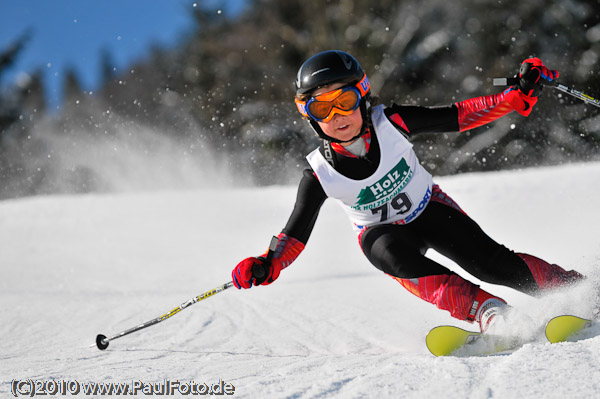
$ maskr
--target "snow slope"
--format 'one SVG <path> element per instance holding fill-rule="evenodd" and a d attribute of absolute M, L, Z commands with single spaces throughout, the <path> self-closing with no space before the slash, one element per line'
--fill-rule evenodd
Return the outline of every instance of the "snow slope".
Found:
<path fill-rule="evenodd" d="M 106 352 L 90 346 L 98 333 L 111 335 L 162 314 L 190 298 L 230 280 L 230 269 L 244 257 L 263 253 L 272 235 L 280 232 L 293 206 L 295 187 L 256 188 L 29 198 L 0 203 L 0 396 L 9 397 L 13 379 L 62 380 L 85 382 L 159 382 L 163 379 L 215 383 L 220 379 L 235 386 L 234 397 L 245 398 L 412 398 L 435 397 L 472 398 L 592 398 L 600 395 L 600 337 L 560 344 L 532 343 L 509 355 L 472 358 L 436 358 L 428 353 L 423 340 L 429 328 L 441 324 L 468 326 L 416 298 L 367 263 L 342 212 L 332 201 L 326 202 L 305 252 L 273 285 L 242 291 L 230 289 L 191 307 L 163 323 L 111 342 Z M 600 163 L 588 163 L 552 168 L 438 178 L 437 182 L 492 236 L 507 246 L 586 273 L 597 281 L 600 262 L 599 226 Z M 502 287 L 483 286 L 498 293 L 538 322 L 564 312 L 589 313 L 589 286 L 536 299 Z M 432 256 L 452 268 L 454 264 L 432 252 Z"/>

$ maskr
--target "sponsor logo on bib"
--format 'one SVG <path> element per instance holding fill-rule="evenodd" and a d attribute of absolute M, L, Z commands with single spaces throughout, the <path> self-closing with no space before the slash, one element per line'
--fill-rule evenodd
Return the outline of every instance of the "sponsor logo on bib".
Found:
<path fill-rule="evenodd" d="M 403 157 L 395 167 L 394 167 L 382 178 L 373 184 L 368 186 L 361 190 L 357 198 L 356 204 L 351 208 L 357 210 L 365 210 L 375 208 L 388 201 L 403 190 L 410 181 L 413 175 L 413 172 Z"/>

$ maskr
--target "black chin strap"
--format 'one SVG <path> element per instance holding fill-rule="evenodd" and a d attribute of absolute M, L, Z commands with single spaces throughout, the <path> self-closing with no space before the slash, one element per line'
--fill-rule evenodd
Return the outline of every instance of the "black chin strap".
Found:
<path fill-rule="evenodd" d="M 368 127 L 363 126 L 360 133 L 353 138 L 347 141 L 343 141 L 332 139 L 331 140 L 325 139 L 323 141 L 323 153 L 324 157 L 329 164 L 335 169 L 336 165 L 335 157 L 333 152 L 334 151 L 331 145 L 332 141 L 338 143 L 346 143 L 351 142 L 359 138 L 369 131 Z M 325 136 L 328 137 L 330 136 Z"/>
<path fill-rule="evenodd" d="M 360 133 L 348 140 L 344 141 L 338 140 L 331 138 L 327 139 L 327 141 L 331 142 L 342 143 L 350 143 L 354 141 L 364 135 L 366 132 L 365 126 L 364 125 L 361 129 Z"/>
<path fill-rule="evenodd" d="M 324 157 L 329 164 L 335 169 L 336 165 L 332 147 L 331 146 L 331 142 L 324 139 L 323 144 L 323 153 Z"/>

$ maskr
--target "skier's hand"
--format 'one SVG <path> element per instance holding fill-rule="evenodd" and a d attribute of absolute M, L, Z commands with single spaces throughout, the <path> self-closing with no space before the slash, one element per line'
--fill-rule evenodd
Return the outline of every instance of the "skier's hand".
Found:
<path fill-rule="evenodd" d="M 268 285 L 278 278 L 281 271 L 281 264 L 278 262 L 271 262 L 264 256 L 258 257 L 250 257 L 243 260 L 233 269 L 232 274 L 233 282 L 236 288 L 240 289 L 242 288 L 247 289 L 253 286 L 264 285 Z"/>
<path fill-rule="evenodd" d="M 522 62 L 518 76 L 520 78 L 518 86 L 519 91 L 529 97 L 537 97 L 543 89 L 543 84 L 551 81 L 559 77 L 559 71 L 548 69 L 539 58 L 535 57 L 536 58 L 528 58 Z"/>
<path fill-rule="evenodd" d="M 524 116 L 529 116 L 534 106 L 537 102 L 538 96 L 543 88 L 543 84 L 550 82 L 559 76 L 558 71 L 548 69 L 539 58 L 528 58 L 521 63 L 520 71 L 518 75 L 519 79 L 519 83 L 510 88 L 505 91 L 505 98 L 518 113 Z"/>

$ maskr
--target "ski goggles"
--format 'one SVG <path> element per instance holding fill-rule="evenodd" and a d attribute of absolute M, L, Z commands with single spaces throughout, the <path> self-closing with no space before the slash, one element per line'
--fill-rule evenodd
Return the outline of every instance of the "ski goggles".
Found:
<path fill-rule="evenodd" d="M 300 113 L 304 116 L 319 122 L 329 122 L 336 113 L 342 115 L 348 115 L 355 111 L 360 104 L 360 100 L 366 95 L 370 88 L 370 84 L 365 73 L 361 80 L 355 85 L 349 85 L 312 97 L 307 101 L 295 100 L 297 106 Z"/>

